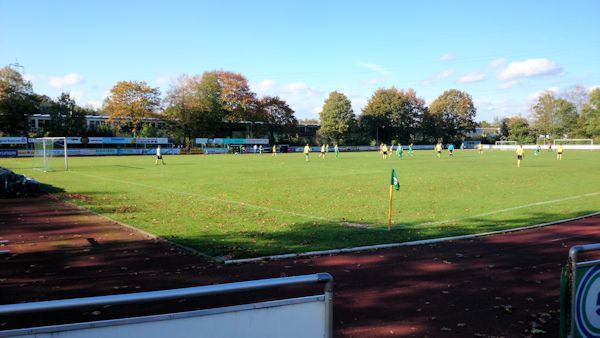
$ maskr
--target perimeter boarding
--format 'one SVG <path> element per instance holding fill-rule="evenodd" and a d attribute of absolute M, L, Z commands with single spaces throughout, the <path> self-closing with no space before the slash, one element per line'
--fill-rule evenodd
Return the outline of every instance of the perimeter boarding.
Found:
<path fill-rule="evenodd" d="M 569 259 L 567 265 L 563 270 L 561 274 L 561 282 L 560 303 L 561 307 L 560 338 L 600 337 L 600 259 L 581 259 L 584 253 L 586 256 L 594 254 L 597 258 L 600 251 L 600 243 L 572 247 L 569 252 Z"/>
<path fill-rule="evenodd" d="M 157 315 L 104 320 L 89 322 L 46 326 L 0 331 L 0 337 L 73 338 L 152 337 L 205 338 L 270 337 L 275 338 L 284 337 L 297 338 L 332 337 L 332 308 L 333 278 L 328 273 L 258 280 L 226 284 L 127 294 L 41 302 L 0 305 L 0 316 L 32 318 L 43 316 L 51 316 L 51 311 L 70 310 L 79 313 L 86 309 L 94 308 L 101 309 L 123 305 L 127 308 L 139 309 L 146 303 L 171 300 L 189 299 L 195 297 L 220 295 L 221 299 L 228 295 L 239 298 L 239 293 L 269 289 L 280 292 L 282 287 L 291 287 L 300 285 L 319 284 L 324 285 L 323 293 L 317 295 L 224 307 Z"/>

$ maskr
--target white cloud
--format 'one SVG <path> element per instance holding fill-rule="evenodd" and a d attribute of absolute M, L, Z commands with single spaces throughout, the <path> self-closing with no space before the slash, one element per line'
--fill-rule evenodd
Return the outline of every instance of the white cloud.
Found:
<path fill-rule="evenodd" d="M 446 79 L 454 73 L 454 70 L 446 70 L 432 75 L 423 81 L 422 80 L 422 84 L 428 86 L 432 84 L 433 82 L 442 80 Z"/>
<path fill-rule="evenodd" d="M 80 90 L 72 90 L 68 92 L 71 98 L 75 100 L 77 102 L 79 102 L 82 98 L 84 96 L 84 92 Z"/>
<path fill-rule="evenodd" d="M 553 94 L 558 94 L 560 91 L 560 87 L 556 86 L 552 86 L 554 87 L 550 87 L 544 90 L 537 91 L 527 96 L 528 101 L 533 102 L 538 100 L 538 98 L 547 92 L 549 92 Z"/>
<path fill-rule="evenodd" d="M 60 77 L 50 77 L 48 84 L 52 87 L 54 88 L 61 89 L 65 87 L 72 86 L 82 83 L 83 83 L 84 79 L 85 78 L 81 75 L 76 73 L 70 73 Z"/>
<path fill-rule="evenodd" d="M 318 114 L 321 110 L 324 101 L 326 97 L 325 93 L 324 93 L 309 85 L 300 81 L 283 85 L 276 85 L 274 82 L 272 88 L 270 88 L 270 92 L 286 101 L 295 112 L 296 117 L 300 119 L 305 118 L 318 118 Z M 268 81 L 266 84 L 269 85 Z"/>
<path fill-rule="evenodd" d="M 302 82 L 296 82 L 284 86 L 282 89 L 282 93 L 287 95 L 305 97 L 311 97 L 320 93 L 315 89 Z"/>
<path fill-rule="evenodd" d="M 507 67 L 500 71 L 497 77 L 500 80 L 507 81 L 530 77 L 549 75 L 555 75 L 562 72 L 563 68 L 547 59 L 543 58 L 538 59 L 528 59 L 524 61 L 511 62 Z"/>
<path fill-rule="evenodd" d="M 250 84 L 251 90 L 258 94 L 262 96 L 266 95 L 275 87 L 277 83 L 275 80 L 270 79 L 266 79 L 257 84 Z"/>
<path fill-rule="evenodd" d="M 455 55 L 450 53 L 449 53 L 442 55 L 440 58 L 441 61 L 449 61 L 455 59 Z"/>
<path fill-rule="evenodd" d="M 97 100 L 88 100 L 85 104 L 91 106 L 96 109 L 100 109 L 102 106 L 102 102 Z"/>
<path fill-rule="evenodd" d="M 457 82 L 461 84 L 464 84 L 478 82 L 482 81 L 486 78 L 486 74 L 481 72 L 479 73 L 471 73 L 467 74 L 459 79 Z"/>
<path fill-rule="evenodd" d="M 517 80 L 510 80 L 512 81 L 508 81 L 501 83 L 499 87 L 503 89 L 509 89 L 518 84 L 519 84 L 519 81 Z"/>
<path fill-rule="evenodd" d="M 389 76 L 390 74 L 390 72 L 388 71 L 381 65 L 369 63 L 359 63 L 358 65 L 361 67 L 365 68 L 383 75 Z"/>
<path fill-rule="evenodd" d="M 494 68 L 498 68 L 505 65 L 507 61 L 506 60 L 505 58 L 499 58 L 492 60 L 490 63 L 490 67 Z"/>

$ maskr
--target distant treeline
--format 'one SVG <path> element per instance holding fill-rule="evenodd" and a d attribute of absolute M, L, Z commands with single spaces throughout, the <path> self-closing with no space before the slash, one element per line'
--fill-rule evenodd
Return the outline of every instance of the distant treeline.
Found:
<path fill-rule="evenodd" d="M 55 99 L 34 93 L 31 83 L 12 67 L 0 68 L 0 136 L 133 136 L 150 137 L 165 136 L 177 143 L 190 144 L 195 137 L 225 137 L 247 131 L 239 128 L 241 124 L 251 127 L 251 137 L 268 137 L 272 143 L 299 144 L 309 142 L 348 145 L 387 143 L 413 143 L 458 142 L 475 138 L 489 143 L 501 138 L 534 143 L 539 136 L 595 138 L 600 137 L 600 88 L 588 91 L 579 86 L 566 93 L 564 98 L 549 92 L 542 94 L 531 108 L 531 120 L 518 116 L 491 122 L 475 123 L 476 110 L 471 95 L 464 91 L 453 89 L 445 91 L 429 105 L 412 89 L 380 88 L 370 97 L 361 114 L 356 115 L 347 96 L 337 91 L 331 92 L 323 104 L 318 122 L 320 126 L 316 134 L 308 135 L 300 133 L 294 111 L 282 98 L 266 96 L 260 97 L 250 89 L 247 79 L 242 74 L 225 71 L 208 71 L 196 76 L 182 75 L 170 87 L 162 99 L 160 90 L 140 81 L 121 81 L 114 85 L 100 110 L 79 106 L 67 92 Z M 110 124 L 87 129 L 85 115 L 108 115 Z M 39 129 L 32 129 L 27 118 L 34 114 L 48 114 L 51 120 Z M 149 117 L 159 118 L 167 122 L 165 129 L 158 129 L 142 122 Z M 477 134 L 471 133 L 478 127 L 498 128 L 497 133 Z"/>

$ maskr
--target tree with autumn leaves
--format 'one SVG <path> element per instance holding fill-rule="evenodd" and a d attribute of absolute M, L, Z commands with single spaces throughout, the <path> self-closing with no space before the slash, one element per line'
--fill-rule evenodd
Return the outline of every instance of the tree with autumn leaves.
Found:
<path fill-rule="evenodd" d="M 223 71 L 208 71 L 199 76 L 182 76 L 172 85 L 167 94 L 165 116 L 172 121 L 175 128 L 182 132 L 186 143 L 191 143 L 193 137 L 209 137 L 222 136 L 230 133 L 229 124 L 244 121 L 264 125 L 272 142 L 276 142 L 276 134 L 293 134 L 297 121 L 292 110 L 286 102 L 277 97 L 267 97 L 257 98 L 256 94 L 251 91 L 247 79 L 239 73 Z"/>
<path fill-rule="evenodd" d="M 136 136 L 142 128 L 142 122 L 144 118 L 151 117 L 156 117 L 160 106 L 160 92 L 158 88 L 153 88 L 149 86 L 143 81 L 120 81 L 111 90 L 111 95 L 105 99 L 104 106 L 104 110 L 109 117 L 109 119 L 117 129 L 130 132 Z"/>

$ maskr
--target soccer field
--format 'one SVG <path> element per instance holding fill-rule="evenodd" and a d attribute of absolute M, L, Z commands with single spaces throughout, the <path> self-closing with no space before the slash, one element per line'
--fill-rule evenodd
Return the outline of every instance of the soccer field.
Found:
<path fill-rule="evenodd" d="M 432 151 L 416 151 L 413 157 L 382 159 L 378 153 L 341 153 L 337 160 L 331 152 L 324 161 L 312 153 L 310 162 L 306 162 L 302 154 L 255 155 L 165 156 L 166 165 L 155 165 L 153 156 L 111 157 L 75 157 L 69 159 L 70 171 L 45 173 L 31 169 L 32 159 L 0 159 L 0 165 L 33 177 L 47 185 L 59 197 L 102 214 L 215 257 L 240 258 L 416 240 L 500 230 L 592 213 L 600 210 L 600 152 L 567 151 L 562 161 L 557 161 L 554 153 L 542 152 L 539 157 L 527 152 L 521 168 L 516 168 L 516 157 L 513 151 L 487 151 L 483 155 L 470 151 L 456 151 L 455 159 L 449 158 L 446 151 L 439 160 Z M 401 185 L 400 192 L 394 192 L 393 224 L 391 232 L 387 230 L 388 193 L 391 168 L 396 169 Z"/>

